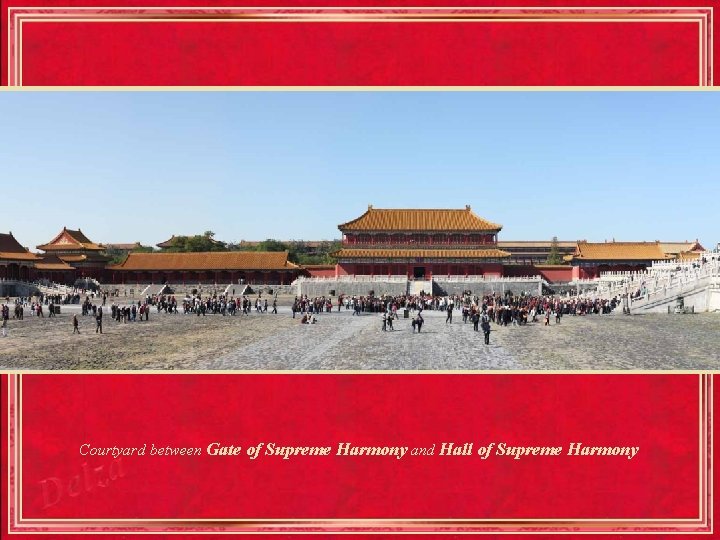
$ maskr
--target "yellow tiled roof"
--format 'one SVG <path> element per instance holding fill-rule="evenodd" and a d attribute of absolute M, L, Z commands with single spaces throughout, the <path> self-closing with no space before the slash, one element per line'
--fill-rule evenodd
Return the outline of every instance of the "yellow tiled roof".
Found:
<path fill-rule="evenodd" d="M 631 260 L 646 261 L 659 260 L 673 258 L 663 252 L 658 242 L 606 242 L 600 243 L 578 242 L 577 252 L 573 255 L 568 257 L 568 260 L 572 259 L 591 260 L 618 260 L 627 261 Z"/>
<path fill-rule="evenodd" d="M 472 249 L 465 250 L 459 249 L 389 249 L 342 249 L 332 254 L 338 258 L 381 258 L 385 259 L 398 258 L 469 258 L 473 259 L 484 258 L 502 258 L 509 257 L 511 253 L 497 249 L 476 250 Z"/>
<path fill-rule="evenodd" d="M 484 231 L 491 232 L 500 230 L 503 226 L 488 221 L 479 217 L 473 213 L 469 206 L 463 209 L 376 209 L 370 206 L 366 212 L 358 218 L 338 226 L 341 231 Z"/>
<path fill-rule="evenodd" d="M 25 251 L 27 252 L 0 252 L 0 259 L 11 260 L 23 260 L 34 261 L 39 259 L 38 255 Z"/>
<path fill-rule="evenodd" d="M 74 268 L 66 262 L 61 259 L 55 254 L 46 254 L 36 263 L 35 268 L 42 270 L 74 270 Z"/>
<path fill-rule="evenodd" d="M 80 229 L 76 230 L 71 230 L 64 227 L 62 231 L 54 238 L 46 244 L 37 246 L 37 248 L 46 251 L 55 251 L 85 249 L 85 250 L 102 251 L 104 248 L 88 239 Z"/>
<path fill-rule="evenodd" d="M 661 242 L 660 245 L 664 253 L 672 255 L 677 255 L 683 252 L 698 251 L 704 251 L 703 246 L 699 244 L 696 240 L 692 242 Z"/>
<path fill-rule="evenodd" d="M 39 259 L 38 255 L 31 253 L 17 241 L 11 233 L 6 234 L 4 233 L 0 233 L 0 259 L 13 260 L 37 260 Z"/>
<path fill-rule="evenodd" d="M 688 261 L 699 260 L 701 255 L 701 253 L 700 252 L 692 251 L 688 251 L 686 252 L 682 252 L 678 254 L 678 260 L 683 261 Z"/>
<path fill-rule="evenodd" d="M 498 241 L 497 243 L 498 247 L 506 249 L 515 248 L 551 248 L 553 241 Z M 559 248 L 574 249 L 577 245 L 577 241 L 558 241 L 557 244 Z"/>
<path fill-rule="evenodd" d="M 59 257 L 62 261 L 67 262 L 81 262 L 87 260 L 87 256 L 83 254 L 74 254 L 72 255 L 60 255 Z"/>
<path fill-rule="evenodd" d="M 254 270 L 269 270 L 292 269 L 298 268 L 298 266 L 288 261 L 288 252 L 261 252 L 237 251 L 235 252 L 201 252 L 179 253 L 130 253 L 124 262 L 109 268 L 117 270 Z"/>
<path fill-rule="evenodd" d="M 73 270 L 73 267 L 67 264 L 62 262 L 56 263 L 50 263 L 40 262 L 35 265 L 35 269 L 42 270 Z"/>

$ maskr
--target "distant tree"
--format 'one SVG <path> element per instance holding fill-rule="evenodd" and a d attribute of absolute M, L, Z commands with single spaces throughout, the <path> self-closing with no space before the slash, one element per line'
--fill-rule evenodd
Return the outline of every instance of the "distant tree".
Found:
<path fill-rule="evenodd" d="M 547 257 L 546 264 L 552 265 L 556 265 L 563 264 L 563 259 L 559 249 L 558 239 L 555 235 L 552 240 L 550 250 Z"/>
<path fill-rule="evenodd" d="M 318 244 L 300 240 L 292 240 L 285 242 L 274 239 L 267 239 L 253 245 L 249 245 L 241 241 L 228 244 L 228 249 L 235 251 L 288 251 L 288 260 L 293 263 L 305 265 L 334 264 L 334 259 L 330 254 L 341 248 L 341 240 L 323 241 Z"/>
<path fill-rule="evenodd" d="M 288 250 L 288 246 L 286 243 L 273 239 L 266 239 L 266 240 L 259 242 L 256 247 L 255 251 L 274 252 L 279 252 Z"/>
<path fill-rule="evenodd" d="M 322 247 L 322 251 L 324 260 L 322 264 L 333 264 L 336 262 L 335 258 L 332 254 L 338 251 L 342 248 L 342 240 L 323 241 Z"/>
<path fill-rule="evenodd" d="M 118 264 L 122 263 L 125 259 L 128 253 L 151 253 L 157 250 L 150 246 L 144 246 L 138 243 L 136 246 L 129 250 L 114 248 L 115 247 L 106 249 L 106 255 L 111 257 L 110 264 Z"/>
<path fill-rule="evenodd" d="M 227 251 L 227 245 L 223 242 L 215 240 L 213 231 L 205 231 L 202 235 L 186 236 L 178 236 L 174 237 L 169 247 L 163 249 L 164 252 L 197 252 L 220 251 Z"/>
<path fill-rule="evenodd" d="M 109 264 L 116 265 L 122 263 L 126 259 L 127 253 L 126 251 L 114 249 L 106 249 L 106 254 L 110 259 Z"/>

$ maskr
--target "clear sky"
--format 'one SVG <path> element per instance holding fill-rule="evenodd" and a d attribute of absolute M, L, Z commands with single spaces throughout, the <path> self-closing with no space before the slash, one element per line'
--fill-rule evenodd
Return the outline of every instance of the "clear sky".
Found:
<path fill-rule="evenodd" d="M 631 92 L 309 92 L 78 92 L 1 92 L 0 97 L 0 232 L 11 230 L 22 244 L 32 247 L 50 240 L 64 226 L 81 229 L 95 242 L 156 244 L 175 234 L 196 234 L 211 229 L 221 241 L 276 239 L 314 240 L 340 238 L 337 225 L 360 216 L 370 203 L 379 208 L 462 208 L 469 203 L 478 215 L 503 225 L 500 240 L 562 239 L 700 241 L 711 248 L 720 238 L 720 93 Z"/>

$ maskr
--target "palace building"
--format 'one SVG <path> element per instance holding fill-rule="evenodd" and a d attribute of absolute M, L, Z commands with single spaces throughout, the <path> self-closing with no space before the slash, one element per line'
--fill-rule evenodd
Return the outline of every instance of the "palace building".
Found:
<path fill-rule="evenodd" d="M 171 248 L 176 247 L 176 241 L 183 238 L 188 238 L 181 235 L 177 236 L 173 234 L 170 238 L 162 242 L 156 244 L 156 246 L 162 250 L 170 249 Z M 213 239 L 210 237 L 206 239 L 212 244 L 216 246 L 224 243 Z"/>
<path fill-rule="evenodd" d="M 473 275 L 502 276 L 503 263 L 511 254 L 498 248 L 497 236 L 502 226 L 486 220 L 476 215 L 468 205 L 463 209 L 377 209 L 370 205 L 365 213 L 353 220 L 337 226 L 342 233 L 342 248 L 333 254 L 337 259 L 337 275 L 352 275 L 403 276 L 416 279 L 431 279 L 433 275 Z"/>
<path fill-rule="evenodd" d="M 26 281 L 30 279 L 31 271 L 40 259 L 38 255 L 30 252 L 17 241 L 11 231 L 8 234 L 0 233 L 0 279 L 7 280 L 22 280 Z"/>
<path fill-rule="evenodd" d="M 43 279 L 59 283 L 74 283 L 77 277 L 77 270 L 73 267 L 60 259 L 57 255 L 50 253 L 51 254 L 40 255 L 40 260 L 35 263 L 34 270 L 31 274 L 35 280 Z"/>
<path fill-rule="evenodd" d="M 75 279 L 75 269 L 52 254 L 41 255 L 32 253 L 18 242 L 11 233 L 6 234 L 0 233 L 0 279 L 26 281 L 42 279 L 65 283 L 72 283 Z"/>
<path fill-rule="evenodd" d="M 562 283 L 597 277 L 603 272 L 644 270 L 655 261 L 677 260 L 682 261 L 695 260 L 705 250 L 699 242 L 675 242 L 499 241 L 497 236 L 503 227 L 475 214 L 469 205 L 462 209 L 378 209 L 371 206 L 360 216 L 337 227 L 342 233 L 341 248 L 332 254 L 337 264 L 300 266 L 289 261 L 288 252 L 230 251 L 195 252 L 168 252 L 177 237 L 161 242 L 162 252 L 132 252 L 139 244 L 100 244 L 92 242 L 82 231 L 65 228 L 48 243 L 36 247 L 45 253 L 32 253 L 10 234 L 0 233 L 0 280 L 27 281 L 42 279 L 68 284 L 75 283 L 78 278 L 94 278 L 104 283 L 125 284 L 239 284 L 288 285 L 299 277 L 334 278 L 344 276 L 372 276 L 376 279 L 389 276 L 417 281 L 472 276 L 515 278 L 541 277 L 550 283 Z M 551 251 L 564 257 L 565 265 L 545 264 Z M 303 242 L 303 246 L 326 249 L 327 242 Z M 110 255 L 117 256 L 127 254 L 120 264 L 110 264 Z M 258 247 L 255 242 L 243 242 L 245 248 Z"/>
<path fill-rule="evenodd" d="M 550 254 L 554 244 L 560 257 L 574 254 L 577 246 L 577 241 L 558 241 L 554 242 L 550 240 L 548 241 L 498 241 L 498 248 L 511 254 L 507 261 L 509 264 L 528 265 L 542 265 L 546 263 Z"/>
<path fill-rule="evenodd" d="M 106 255 L 104 246 L 95 243 L 85 236 L 80 229 L 73 230 L 65 228 L 48 243 L 36 247 L 46 253 L 45 257 L 52 254 L 52 264 L 57 264 L 55 258 L 75 270 L 77 278 L 93 278 L 103 280 L 105 269 L 110 260 Z"/>
<path fill-rule="evenodd" d="M 688 241 L 682 242 L 660 242 L 661 248 L 666 255 L 670 255 L 679 258 L 694 258 L 699 254 L 707 251 L 697 240 L 689 242 Z"/>
<path fill-rule="evenodd" d="M 144 253 L 130 253 L 122 263 L 108 267 L 109 280 L 117 284 L 150 283 L 161 284 L 168 283 L 185 284 L 204 283 L 227 284 L 233 283 L 272 284 L 289 284 L 305 271 L 288 260 L 288 252 L 219 251 L 215 252 Z"/>
<path fill-rule="evenodd" d="M 594 243 L 583 241 L 577 243 L 576 253 L 563 258 L 573 266 L 573 278 L 591 279 L 599 276 L 601 272 L 614 271 L 638 271 L 643 270 L 652 265 L 653 261 L 671 260 L 676 258 L 674 254 L 669 254 L 664 251 L 660 242 L 606 242 Z"/>

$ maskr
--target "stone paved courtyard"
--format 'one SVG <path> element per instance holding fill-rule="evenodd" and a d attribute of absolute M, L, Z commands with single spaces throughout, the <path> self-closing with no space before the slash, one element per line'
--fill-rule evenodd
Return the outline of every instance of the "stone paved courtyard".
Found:
<path fill-rule="evenodd" d="M 91 369 L 316 370 L 487 370 L 720 369 L 720 314 L 624 316 L 620 314 L 580 317 L 565 316 L 560 324 L 546 327 L 536 323 L 521 327 L 493 327 L 490 346 L 484 346 L 482 333 L 473 332 L 471 323 L 463 324 L 459 312 L 455 312 L 453 325 L 446 325 L 444 312 L 424 311 L 425 323 L 421 334 L 414 334 L 407 319 L 396 320 L 394 332 L 381 332 L 381 315 L 374 314 L 352 315 L 350 311 L 318 315 L 318 325 L 304 325 L 293 319 L 287 306 L 280 307 L 280 314 L 253 314 L 247 317 L 211 315 L 204 317 L 151 313 L 150 322 L 118 323 L 106 317 L 103 336 L 95 334 L 93 318 L 81 317 L 81 335 L 72 335 L 72 305 L 56 318 L 26 317 L 24 321 L 10 320 L 8 337 L 0 339 L 0 369 Z"/>

